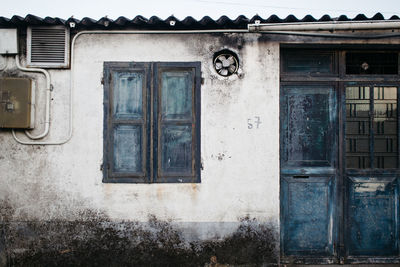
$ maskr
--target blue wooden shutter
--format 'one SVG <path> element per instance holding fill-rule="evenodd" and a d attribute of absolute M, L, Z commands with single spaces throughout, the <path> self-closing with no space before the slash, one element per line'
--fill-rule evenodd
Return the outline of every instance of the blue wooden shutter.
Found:
<path fill-rule="evenodd" d="M 148 113 L 149 99 L 148 92 L 149 66 L 145 64 L 118 63 L 108 62 L 105 65 L 105 106 L 104 110 L 105 116 L 105 139 L 105 150 L 104 182 L 144 182 L 148 181 L 149 167 L 148 163 L 149 117 Z"/>
<path fill-rule="evenodd" d="M 140 63 L 118 62 L 105 62 L 104 67 L 104 145 L 103 182 L 200 182 L 200 62 L 180 63 Z"/>
<path fill-rule="evenodd" d="M 200 86 L 199 88 L 200 71 L 198 63 L 157 63 L 155 67 L 154 108 L 154 121 L 158 124 L 155 128 L 156 136 L 154 151 L 154 156 L 158 158 L 155 161 L 155 182 L 199 182 L 200 124 Z"/>

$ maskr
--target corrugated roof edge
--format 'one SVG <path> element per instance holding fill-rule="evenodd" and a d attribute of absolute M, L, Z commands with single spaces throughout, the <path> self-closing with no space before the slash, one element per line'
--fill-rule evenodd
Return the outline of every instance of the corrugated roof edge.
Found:
<path fill-rule="evenodd" d="M 257 20 L 263 23 L 285 23 L 308 22 L 350 21 L 386 20 L 380 12 L 369 18 L 363 14 L 359 14 L 351 19 L 344 15 L 335 18 L 325 15 L 316 20 L 312 15 L 307 15 L 300 20 L 293 15 L 288 15 L 284 20 L 275 15 L 271 15 L 269 18 L 265 19 L 257 15 L 249 19 L 242 15 L 233 20 L 226 16 L 221 16 L 219 19 L 215 20 L 208 16 L 204 16 L 201 20 L 197 20 L 189 16 L 182 20 L 179 20 L 173 16 L 168 17 L 167 19 L 163 20 L 156 16 L 153 16 L 148 19 L 139 15 L 130 20 L 124 16 L 118 17 L 115 21 L 104 16 L 98 20 L 86 17 L 81 20 L 76 19 L 72 17 L 66 20 L 56 17 L 47 17 L 43 18 L 29 14 L 25 18 L 16 15 L 11 18 L 0 17 L 0 28 L 19 27 L 38 25 L 67 25 L 73 21 L 77 30 L 96 29 L 128 29 L 159 30 L 169 30 L 226 29 L 247 29 L 247 25 L 253 23 Z M 393 14 L 388 20 L 400 20 L 399 16 Z M 171 21 L 176 22 L 171 24 Z"/>

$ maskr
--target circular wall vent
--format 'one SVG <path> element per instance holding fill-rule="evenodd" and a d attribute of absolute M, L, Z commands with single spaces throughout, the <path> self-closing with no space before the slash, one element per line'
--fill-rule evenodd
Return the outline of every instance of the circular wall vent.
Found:
<path fill-rule="evenodd" d="M 239 63 L 237 55 L 233 52 L 229 50 L 224 50 L 215 54 L 214 59 L 214 67 L 217 73 L 222 76 L 229 76 L 237 72 L 239 65 Z"/>

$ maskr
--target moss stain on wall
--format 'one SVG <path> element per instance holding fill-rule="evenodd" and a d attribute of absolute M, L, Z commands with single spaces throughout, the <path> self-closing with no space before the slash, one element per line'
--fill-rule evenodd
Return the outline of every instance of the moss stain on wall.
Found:
<path fill-rule="evenodd" d="M 68 221 L 55 220 L 49 221 L 13 221 L 13 207 L 2 201 L 0 213 L 0 266 L 203 266 L 210 261 L 211 256 L 216 256 L 218 262 L 235 266 L 239 265 L 254 266 L 277 265 L 277 237 L 276 229 L 271 225 L 258 222 L 254 219 L 247 217 L 242 218 L 237 230 L 221 239 L 190 241 L 184 239 L 181 231 L 168 222 L 159 220 L 154 216 L 150 215 L 147 224 L 130 221 L 112 221 L 105 215 L 97 212 L 89 211 L 82 213 L 80 220 Z"/>

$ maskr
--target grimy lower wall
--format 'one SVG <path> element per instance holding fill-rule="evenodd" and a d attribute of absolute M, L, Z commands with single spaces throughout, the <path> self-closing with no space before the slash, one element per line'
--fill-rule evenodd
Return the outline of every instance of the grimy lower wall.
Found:
<path fill-rule="evenodd" d="M 73 75 L 73 137 L 67 144 L 59 146 L 37 146 L 17 144 L 8 130 L 0 130 L 0 200 L 1 205 L 0 266 L 6 262 L 16 265 L 33 264 L 54 264 L 91 265 L 99 262 L 112 265 L 163 266 L 203 266 L 214 254 L 221 263 L 237 264 L 277 262 L 277 253 L 279 225 L 279 42 L 259 41 L 260 34 L 165 34 L 161 35 L 131 34 L 83 34 L 76 40 L 73 70 L 50 70 L 54 90 L 51 105 L 51 123 L 50 134 L 45 140 L 63 140 L 68 134 L 69 84 Z M 172 62 L 200 61 L 203 81 L 201 88 L 201 184 L 102 184 L 103 132 L 103 87 L 101 83 L 104 61 Z M 13 58 L 2 58 L 9 65 L 0 75 L 32 77 L 37 88 L 36 125 L 34 133 L 40 133 L 44 127 L 45 85 L 43 75 L 17 71 Z M 223 49 L 230 49 L 238 54 L 240 62 L 239 74 L 225 78 L 217 75 L 212 66 L 213 54 Z M 259 118 L 261 122 L 257 128 L 253 122 Z M 17 133 L 20 138 L 26 140 L 22 133 Z"/>
<path fill-rule="evenodd" d="M 74 97 L 73 104 L 73 137 L 67 144 L 59 146 L 19 145 L 13 138 L 9 130 L 0 129 L 0 266 L 203 266 L 215 255 L 219 262 L 233 265 L 250 264 L 276 264 L 278 260 L 279 232 L 279 43 L 320 44 L 399 44 L 397 39 L 351 40 L 310 37 L 261 35 L 253 33 L 237 34 L 83 34 L 76 40 L 73 69 L 50 71 L 53 85 L 50 134 L 44 140 L 55 141 L 65 139 L 68 134 L 70 81 L 72 77 Z M 171 62 L 200 61 L 203 81 L 201 89 L 201 184 L 102 184 L 103 132 L 103 87 L 101 83 L 104 61 Z M 36 86 L 36 125 L 34 133 L 41 133 L 44 127 L 45 83 L 43 75 L 17 71 L 13 57 L 0 57 L 0 68 L 8 67 L 0 72 L 1 77 L 31 77 Z M 214 53 L 228 48 L 238 54 L 240 62 L 239 74 L 226 78 L 220 77 L 213 69 L 212 61 Z M 257 128 L 253 122 L 259 118 L 261 122 Z M 20 131 L 17 137 L 28 141 Z M 22 37 L 20 44 L 26 43 Z"/>

